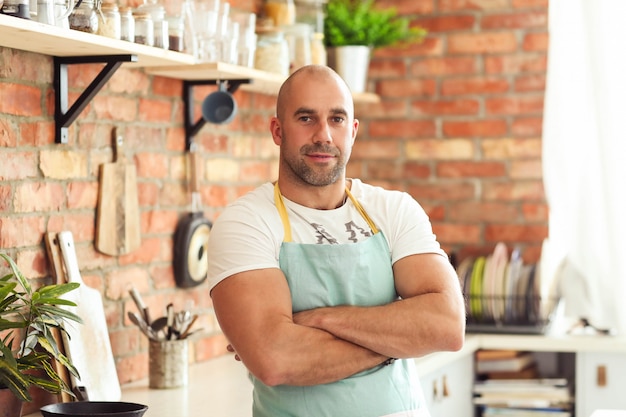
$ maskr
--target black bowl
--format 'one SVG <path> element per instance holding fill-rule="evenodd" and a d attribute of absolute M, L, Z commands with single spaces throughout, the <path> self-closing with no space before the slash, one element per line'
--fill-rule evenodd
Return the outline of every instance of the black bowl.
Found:
<path fill-rule="evenodd" d="M 147 410 L 148 406 L 136 403 L 120 402 L 79 401 L 81 402 L 70 402 L 47 405 L 39 409 L 44 417 L 141 417 Z"/>

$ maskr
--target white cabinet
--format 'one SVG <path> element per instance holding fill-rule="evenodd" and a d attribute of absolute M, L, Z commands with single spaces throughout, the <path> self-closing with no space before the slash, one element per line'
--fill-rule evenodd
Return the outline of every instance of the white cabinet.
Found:
<path fill-rule="evenodd" d="M 426 403 L 432 417 L 474 417 L 474 407 L 472 403 L 472 390 L 474 374 L 473 361 L 473 355 L 465 355 L 441 368 L 424 375 L 421 375 L 420 380 Z"/>
<path fill-rule="evenodd" d="M 609 409 L 626 410 L 626 354 L 614 352 L 609 353 L 589 352 L 578 352 L 576 356 L 576 417 L 590 417 L 595 410 L 602 409 Z"/>

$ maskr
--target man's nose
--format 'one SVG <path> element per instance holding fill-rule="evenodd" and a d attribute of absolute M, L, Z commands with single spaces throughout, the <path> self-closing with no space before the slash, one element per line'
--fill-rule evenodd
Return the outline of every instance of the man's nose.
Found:
<path fill-rule="evenodd" d="M 314 135 L 314 141 L 317 143 L 323 143 L 321 142 L 329 143 L 333 141 L 333 140 L 329 124 L 325 121 L 320 121 Z"/>

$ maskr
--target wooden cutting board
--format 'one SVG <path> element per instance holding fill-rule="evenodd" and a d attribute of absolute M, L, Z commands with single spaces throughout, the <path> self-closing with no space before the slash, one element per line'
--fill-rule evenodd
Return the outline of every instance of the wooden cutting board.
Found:
<path fill-rule="evenodd" d="M 65 338 L 66 353 L 80 374 L 80 379 L 73 381 L 75 387 L 84 387 L 90 401 L 119 401 L 121 397 L 121 390 L 110 343 L 107 324 L 101 296 L 98 290 L 88 287 L 82 280 L 76 255 L 72 232 L 64 231 L 57 234 L 68 281 L 81 283 L 79 288 L 67 294 L 66 298 L 75 302 L 77 306 L 72 308 L 74 312 L 82 318 L 83 324 L 68 324 L 67 329 L 70 336 Z"/>
<path fill-rule="evenodd" d="M 134 164 L 126 160 L 123 145 L 123 138 L 114 128 L 113 135 L 115 162 L 101 164 L 100 169 L 100 180 L 99 197 L 96 224 L 96 240 L 95 245 L 98 251 L 113 256 L 126 254 L 138 249 L 141 243 L 140 222 L 136 174 L 136 168 Z"/>

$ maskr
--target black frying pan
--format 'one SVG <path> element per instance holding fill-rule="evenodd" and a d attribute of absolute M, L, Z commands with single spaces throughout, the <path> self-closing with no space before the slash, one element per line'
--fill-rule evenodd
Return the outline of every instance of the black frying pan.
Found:
<path fill-rule="evenodd" d="M 208 240 L 212 224 L 209 220 L 205 218 L 200 208 L 200 198 L 197 168 L 198 164 L 197 160 L 198 156 L 196 151 L 192 149 L 189 154 L 191 177 L 192 203 L 192 211 L 182 218 L 177 225 L 174 237 L 174 274 L 177 286 L 184 288 L 188 288 L 196 286 L 203 282 L 207 277 L 208 263 Z"/>

